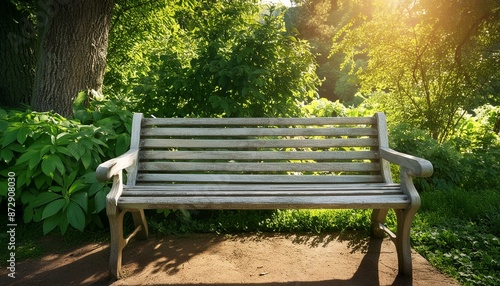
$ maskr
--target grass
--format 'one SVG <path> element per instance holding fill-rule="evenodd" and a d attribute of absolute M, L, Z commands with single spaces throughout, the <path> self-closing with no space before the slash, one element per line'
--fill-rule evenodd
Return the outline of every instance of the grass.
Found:
<path fill-rule="evenodd" d="M 500 285 L 500 192 L 493 190 L 474 192 L 457 190 L 453 191 L 433 191 L 421 193 L 422 206 L 417 215 L 412 230 L 412 245 L 416 251 L 428 259 L 432 265 L 451 276 L 464 285 Z M 151 233 L 158 235 L 200 232 L 225 233 L 260 232 L 307 232 L 311 233 L 338 232 L 355 230 L 369 236 L 370 210 L 277 210 L 275 211 L 197 211 L 193 212 L 179 211 L 168 212 L 168 216 L 151 210 L 147 213 Z M 16 230 L 16 241 L 18 245 L 16 252 L 16 260 L 20 261 L 29 258 L 35 258 L 54 250 L 38 243 L 44 239 L 41 224 L 19 224 Z M 109 240 L 108 230 L 88 230 L 83 236 L 78 230 L 69 230 L 63 238 L 60 234 L 48 234 L 53 238 L 63 241 L 65 247 L 74 247 L 85 243 Z M 394 213 L 389 213 L 388 225 L 394 228 Z M 7 257 L 8 253 L 6 247 L 1 247 L 0 252 L 1 257 Z M 0 235 L 1 241 L 6 241 L 6 231 L 2 229 Z M 131 228 L 132 220 L 127 215 L 125 224 Z M 6 263 L 3 258 L 1 264 L 3 268 Z"/>
<path fill-rule="evenodd" d="M 500 285 L 500 193 L 495 190 L 488 190 L 477 192 L 469 192 L 462 190 L 444 192 L 436 191 L 422 193 L 422 207 L 414 223 L 412 235 L 412 241 L 414 249 L 429 260 L 432 265 L 458 280 L 462 285 Z"/>

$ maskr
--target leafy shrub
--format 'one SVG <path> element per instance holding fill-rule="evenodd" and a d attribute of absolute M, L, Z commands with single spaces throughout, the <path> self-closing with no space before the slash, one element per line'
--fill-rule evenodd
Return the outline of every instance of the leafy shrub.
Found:
<path fill-rule="evenodd" d="M 1 148 L 0 157 L 1 175 L 7 176 L 8 172 L 14 172 L 16 179 L 16 201 L 22 204 L 24 222 L 43 221 L 43 230 L 46 234 L 58 226 L 63 234 L 69 225 L 81 231 L 87 226 L 102 226 L 99 214 L 105 207 L 105 197 L 110 187 L 96 180 L 94 170 L 106 158 L 114 157 L 126 151 L 130 140 L 131 113 L 120 109 L 111 101 L 93 101 L 90 109 L 85 109 L 82 104 L 86 97 L 86 93 L 81 93 L 75 105 L 75 119 L 70 120 L 54 113 L 10 110 L 0 110 L 0 140 Z M 0 194 L 0 199 L 6 196 L 5 192 Z M 7 190 L 3 185 L 1 190 Z"/>
<path fill-rule="evenodd" d="M 239 0 L 230 2 L 220 1 L 213 2 L 197 1 L 195 9 L 181 13 L 175 19 L 179 29 L 163 46 L 146 56 L 150 63 L 149 72 L 138 79 L 137 87 L 133 91 L 138 104 L 138 109 L 142 112 L 160 117 L 245 117 L 296 116 L 300 114 L 298 103 L 311 101 L 317 97 L 317 86 L 321 83 L 315 72 L 316 67 L 313 55 L 310 51 L 308 43 L 287 34 L 284 25 L 282 8 L 261 13 L 255 3 Z"/>
<path fill-rule="evenodd" d="M 346 116 L 346 108 L 343 104 L 338 101 L 332 102 L 325 98 L 321 98 L 312 101 L 312 102 L 306 105 L 302 106 L 302 116 L 309 117 L 327 117 Z"/>
<path fill-rule="evenodd" d="M 437 189 L 452 189 L 461 185 L 464 172 L 461 160 L 462 156 L 458 150 L 450 143 L 445 143 L 441 144 L 428 135 L 425 131 L 414 128 L 407 124 L 398 124 L 390 132 L 390 144 L 392 148 L 399 151 L 427 159 L 433 164 L 434 172 L 430 178 L 419 178 L 415 180 L 418 189 L 424 190 Z"/>

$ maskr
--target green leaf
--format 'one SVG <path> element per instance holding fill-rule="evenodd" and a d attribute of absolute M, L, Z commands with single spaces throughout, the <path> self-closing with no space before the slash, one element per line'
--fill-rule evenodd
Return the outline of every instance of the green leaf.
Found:
<path fill-rule="evenodd" d="M 97 192 L 94 198 L 95 206 L 95 212 L 98 213 L 105 209 L 106 205 L 106 197 L 108 192 L 105 190 L 99 190 L 101 191 Z"/>
<path fill-rule="evenodd" d="M 92 196 L 102 189 L 107 187 L 105 182 L 96 182 L 91 184 L 87 192 L 89 196 Z"/>
<path fill-rule="evenodd" d="M 85 214 L 81 207 L 76 203 L 72 201 L 68 204 L 66 215 L 67 213 L 68 222 L 75 228 L 81 231 L 83 231 L 85 226 Z"/>
<path fill-rule="evenodd" d="M 57 152 L 63 154 L 67 156 L 72 156 L 72 154 L 68 149 L 67 147 L 62 146 L 58 146 L 56 149 Z"/>
<path fill-rule="evenodd" d="M 84 110 L 86 109 L 85 105 L 86 99 L 87 101 L 88 96 L 87 92 L 83 91 L 82 91 L 80 92 L 79 92 L 74 102 L 73 107 L 73 111 Z"/>
<path fill-rule="evenodd" d="M 18 129 L 7 129 L 3 134 L 2 148 L 4 148 L 13 142 L 17 140 L 17 135 Z"/>
<path fill-rule="evenodd" d="M 57 199 L 61 198 L 63 197 L 59 194 L 58 194 L 51 192 L 42 192 L 44 193 L 40 193 L 33 202 L 33 203 L 29 204 L 34 208 L 35 208 L 48 203 Z"/>
<path fill-rule="evenodd" d="M 1 155 L 2 159 L 7 163 L 9 163 L 12 159 L 14 157 L 14 153 L 8 148 L 4 148 L 3 150 L 2 148 Z"/>
<path fill-rule="evenodd" d="M 66 231 L 69 224 L 67 216 L 61 215 L 60 222 L 59 220 L 59 225 L 61 232 L 62 235 L 64 235 Z"/>
<path fill-rule="evenodd" d="M 28 164 L 29 168 L 33 170 L 39 164 L 41 160 L 41 158 L 39 154 L 39 152 L 37 152 L 33 154 L 33 155 L 30 159 Z"/>
<path fill-rule="evenodd" d="M 38 157 L 39 156 L 39 152 L 35 150 L 31 149 L 27 149 L 29 150 L 23 154 L 17 159 L 16 164 L 17 165 L 28 161 L 34 157 Z"/>
<path fill-rule="evenodd" d="M 81 157 L 81 161 L 84 167 L 84 168 L 88 170 L 90 166 L 92 157 L 91 152 L 87 150 L 83 156 Z"/>
<path fill-rule="evenodd" d="M 71 201 L 76 202 L 86 213 L 88 209 L 88 196 L 86 192 L 78 192 L 80 193 L 73 194 L 70 198 Z"/>
<path fill-rule="evenodd" d="M 50 155 L 53 157 L 52 161 L 57 169 L 61 174 L 64 174 L 66 169 L 59 156 L 54 154 L 55 155 Z"/>
<path fill-rule="evenodd" d="M 62 199 L 55 200 L 48 204 L 44 209 L 42 213 L 42 220 L 49 217 L 54 215 L 62 209 L 66 205 L 66 201 L 64 198 L 60 198 Z"/>
<path fill-rule="evenodd" d="M 44 234 L 47 234 L 55 228 L 59 223 L 61 214 L 59 215 L 57 215 L 49 217 L 43 221 L 43 230 Z"/>
<path fill-rule="evenodd" d="M 33 219 L 33 207 L 30 205 L 28 205 L 23 211 L 23 219 L 24 223 L 28 223 L 32 221 Z"/>
<path fill-rule="evenodd" d="M 24 144 L 29 135 L 33 134 L 32 130 L 30 128 L 24 127 L 20 129 L 19 130 L 16 137 L 17 141 L 21 144 Z"/>
<path fill-rule="evenodd" d="M 54 173 L 56 166 L 53 160 L 54 156 L 57 157 L 57 155 L 51 155 L 47 157 L 42 161 L 41 167 L 44 174 L 52 178 L 54 175 Z"/>

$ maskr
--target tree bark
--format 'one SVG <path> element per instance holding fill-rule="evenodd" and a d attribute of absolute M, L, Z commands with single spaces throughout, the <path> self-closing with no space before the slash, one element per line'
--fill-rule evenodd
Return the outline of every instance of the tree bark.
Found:
<path fill-rule="evenodd" d="M 72 104 L 79 91 L 93 89 L 101 92 L 105 69 L 108 44 L 108 37 L 113 7 L 113 0 L 48 0 L 38 7 L 37 17 L 40 30 L 40 43 L 36 73 L 31 104 L 32 109 L 38 111 L 53 111 L 65 116 L 72 116 Z"/>
<path fill-rule="evenodd" d="M 20 107 L 24 105 L 29 106 L 34 79 L 36 59 L 35 55 L 36 41 L 36 31 L 33 24 L 29 20 L 27 14 L 17 10 L 15 6 L 9 1 L 5 2 L 0 10 L 0 106 L 9 107 Z"/>

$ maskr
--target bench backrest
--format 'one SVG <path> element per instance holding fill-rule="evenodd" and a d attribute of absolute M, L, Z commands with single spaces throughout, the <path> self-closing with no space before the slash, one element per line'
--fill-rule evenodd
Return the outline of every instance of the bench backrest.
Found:
<path fill-rule="evenodd" d="M 385 117 L 384 113 L 378 113 L 373 117 L 292 118 L 143 118 L 141 114 L 134 114 L 131 148 L 139 148 L 139 163 L 129 176 L 128 184 L 204 183 L 209 182 L 250 184 L 255 183 L 302 183 L 306 184 L 337 183 L 373 183 L 390 181 L 390 171 L 386 162 L 382 162 L 379 155 L 379 148 L 388 146 Z"/>

